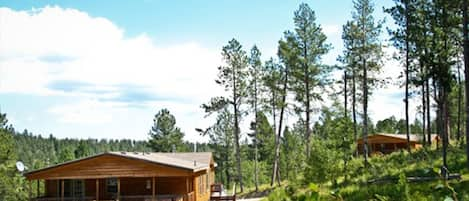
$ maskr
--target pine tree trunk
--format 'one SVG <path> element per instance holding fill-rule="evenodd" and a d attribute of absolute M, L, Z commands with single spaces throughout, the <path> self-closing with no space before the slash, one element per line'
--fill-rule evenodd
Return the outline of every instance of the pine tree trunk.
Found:
<path fill-rule="evenodd" d="M 240 187 L 241 192 L 243 192 L 243 191 L 242 172 L 241 171 L 241 158 L 240 151 L 239 136 L 240 132 L 239 131 L 238 112 L 238 110 L 236 106 L 234 106 L 234 110 L 235 110 L 234 114 L 235 124 L 235 138 L 236 154 L 237 166 L 238 180 Z"/>
<path fill-rule="evenodd" d="M 368 167 L 368 138 L 367 140 L 368 134 L 368 112 L 367 114 L 368 100 L 367 71 L 366 59 L 368 59 L 364 57 L 367 55 L 361 55 L 363 64 L 363 116 L 364 116 L 363 123 L 363 132 L 364 152 L 364 159 L 365 167 Z M 366 45 L 366 38 L 365 19 L 363 15 L 363 10 L 362 12 L 363 21 L 362 23 L 363 39 L 362 37 L 363 50 L 365 49 Z"/>
<path fill-rule="evenodd" d="M 365 167 L 369 166 L 368 165 L 368 138 L 367 140 L 368 134 L 368 116 L 367 112 L 368 100 L 367 78 L 367 74 L 366 61 L 367 60 L 363 59 L 363 110 L 364 114 L 363 125 L 363 131 L 364 151 L 364 159 Z"/>
<path fill-rule="evenodd" d="M 407 150 L 410 154 L 411 151 L 410 146 L 410 140 L 409 119 L 409 63 L 410 65 L 409 58 L 409 22 L 408 17 L 409 19 L 408 10 L 408 3 L 404 3 L 405 5 L 405 16 L 406 26 L 405 30 L 406 34 L 405 38 L 406 54 L 405 81 L 405 116 L 406 128 L 407 146 Z"/>
<path fill-rule="evenodd" d="M 468 83 L 469 77 L 469 35 L 468 30 L 469 22 L 467 10 L 468 10 L 468 0 L 464 0 L 463 3 L 463 24 L 464 46 L 463 50 L 464 52 L 464 61 L 465 83 L 465 88 L 466 96 L 465 94 L 466 114 L 466 158 L 467 168 L 469 168 L 469 81 Z"/>
<path fill-rule="evenodd" d="M 432 139 L 431 134 L 432 133 L 431 126 L 431 113 L 430 101 L 431 103 L 430 94 L 430 80 L 427 78 L 425 82 L 426 88 L 425 86 L 426 94 L 425 92 L 426 97 L 427 111 L 426 110 L 427 114 L 426 116 L 427 120 L 427 136 L 428 144 L 431 148 L 432 143 Z"/>
<path fill-rule="evenodd" d="M 442 86 L 442 93 L 441 98 L 442 96 L 441 105 L 442 110 L 441 112 L 442 116 L 441 121 L 442 119 L 442 124 L 441 122 L 442 127 L 443 147 L 443 165 L 446 170 L 447 168 L 447 155 L 448 139 L 449 141 L 448 134 L 449 117 L 448 106 L 448 97 L 447 92 Z M 444 175 L 445 177 L 447 176 L 445 175 Z"/>
<path fill-rule="evenodd" d="M 288 67 L 285 67 L 285 74 L 282 92 L 281 111 L 280 110 L 279 124 L 276 138 L 276 142 L 275 155 L 275 159 L 273 173 L 272 172 L 273 177 L 271 183 L 272 187 L 275 180 L 275 176 L 273 175 L 277 175 L 277 182 L 279 186 L 281 185 L 281 181 L 279 168 L 279 164 L 280 160 L 279 161 L 280 155 L 280 143 L 282 127 L 284 115 L 284 113 L 286 105 L 287 89 L 288 79 Z"/>
<path fill-rule="evenodd" d="M 460 66 L 458 65 L 457 73 L 458 79 L 458 107 L 457 112 L 457 140 L 458 144 L 461 144 L 461 117 L 462 93 L 461 79 L 460 70 Z"/>
<path fill-rule="evenodd" d="M 236 69 L 233 69 L 233 96 L 233 100 L 234 120 L 234 130 L 235 144 L 237 167 L 237 173 L 238 179 L 237 177 L 240 187 L 240 191 L 243 192 L 242 172 L 241 169 L 241 159 L 239 139 L 240 137 L 239 119 L 238 102 L 238 95 L 236 79 L 237 79 L 236 74 Z"/>
<path fill-rule="evenodd" d="M 229 170 L 230 165 L 229 164 L 229 156 L 230 150 L 229 152 L 229 147 L 230 146 L 226 145 L 225 162 L 225 170 L 226 180 L 228 187 L 231 183 L 231 178 Z"/>
<path fill-rule="evenodd" d="M 356 74 L 355 70 L 352 70 L 352 110 L 353 126 L 354 138 L 354 142 L 357 142 L 358 138 L 357 126 L 356 113 Z M 355 156 L 358 156 L 358 146 L 355 152 Z"/>
<path fill-rule="evenodd" d="M 439 99 L 439 94 L 437 94 L 437 90 L 438 90 L 436 86 L 436 82 L 434 79 L 432 83 L 433 84 L 433 88 L 434 98 L 435 101 L 437 106 L 436 110 L 436 128 L 437 134 L 440 139 L 442 139 L 441 133 L 441 104 Z M 439 147 L 439 141 L 437 141 L 436 146 L 437 150 Z"/>
<path fill-rule="evenodd" d="M 257 83 L 255 80 L 254 86 L 255 90 L 254 88 L 254 103 L 255 121 L 254 142 L 255 151 L 254 155 L 255 153 L 254 170 L 254 177 L 255 187 L 255 191 L 258 192 L 258 147 L 257 143 L 258 139 L 257 137 L 258 133 L 258 117 L 257 98 Z M 253 78 L 256 79 L 258 78 Z"/>
<path fill-rule="evenodd" d="M 420 63 L 421 81 L 422 81 L 421 85 L 422 103 L 422 128 L 423 142 L 423 146 L 427 146 L 426 135 L 426 109 L 427 111 L 426 105 L 425 86 L 425 75 L 424 68 L 423 59 L 420 59 L 419 63 Z"/>
<path fill-rule="evenodd" d="M 310 103 L 310 91 L 308 71 L 308 67 L 306 63 L 305 63 L 304 69 L 305 68 L 305 83 L 306 103 L 306 113 L 305 111 L 306 117 L 306 153 L 307 159 L 309 159 L 310 153 L 310 149 L 311 133 L 311 129 L 310 124 L 311 126 L 310 117 L 310 110 L 311 112 Z M 306 57 L 306 48 L 305 50 L 305 59 Z"/>
<path fill-rule="evenodd" d="M 275 134 L 277 126 L 276 125 L 276 101 L 275 97 L 276 97 L 275 91 L 272 91 L 272 107 L 273 125 L 273 129 L 275 137 L 275 144 L 274 161 L 272 171 L 271 180 L 271 184 L 269 185 L 273 186 L 276 179 L 278 166 L 278 162 L 276 157 L 277 155 L 276 151 L 279 140 L 277 136 Z"/>
<path fill-rule="evenodd" d="M 344 131 L 344 135 L 347 135 L 348 130 L 347 117 L 348 119 L 347 104 L 348 103 L 347 96 L 347 72 L 348 71 L 344 70 L 344 124 L 345 122 Z M 346 145 L 346 136 L 344 136 L 343 139 L 343 145 L 342 145 L 344 149 L 344 165 L 343 169 L 344 179 L 344 183 L 347 183 L 347 173 L 346 175 L 347 167 L 347 159 L 348 157 L 346 149 L 347 149 L 345 145 Z"/>

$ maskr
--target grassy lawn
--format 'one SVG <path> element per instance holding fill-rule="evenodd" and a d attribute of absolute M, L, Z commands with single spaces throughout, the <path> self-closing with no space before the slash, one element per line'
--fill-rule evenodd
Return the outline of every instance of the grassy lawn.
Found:
<path fill-rule="evenodd" d="M 465 166 L 466 158 L 463 149 L 457 148 L 450 148 L 448 152 L 448 168 L 451 173 L 458 173 L 462 175 L 462 180 L 453 180 L 446 182 L 442 180 L 438 180 L 419 182 L 409 182 L 404 178 L 409 177 L 439 177 L 439 169 L 442 165 L 441 154 L 441 150 L 434 149 L 430 150 L 421 149 L 409 154 L 405 151 L 401 152 L 396 152 L 389 155 L 375 156 L 370 159 L 370 164 L 368 168 L 363 168 L 363 157 L 354 158 L 349 164 L 348 171 L 348 181 L 344 182 L 344 177 L 337 178 L 336 186 L 329 182 L 308 186 L 308 181 L 299 181 L 287 183 L 276 189 L 265 200 L 345 200 L 360 201 L 365 200 L 392 201 L 410 200 L 423 201 L 450 200 L 469 201 L 469 171 Z M 384 178 L 393 180 L 385 183 L 368 184 L 366 181 L 373 179 L 381 179 Z M 313 199 L 310 197 L 317 197 Z"/>

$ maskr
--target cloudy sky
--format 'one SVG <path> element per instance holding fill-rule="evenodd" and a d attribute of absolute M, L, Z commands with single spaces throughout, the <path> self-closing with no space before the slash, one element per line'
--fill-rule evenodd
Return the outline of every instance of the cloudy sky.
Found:
<path fill-rule="evenodd" d="M 221 47 L 232 38 L 237 38 L 247 50 L 255 44 L 259 46 L 264 59 L 275 56 L 277 43 L 283 32 L 293 27 L 293 13 L 301 2 L 276 0 L 242 1 L 215 0 L 211 1 L 179 0 L 103 1 L 50 1 L 34 0 L 8 1 L 0 0 L 0 111 L 7 114 L 9 120 L 17 130 L 27 129 L 33 133 L 47 135 L 51 133 L 60 138 L 69 137 L 82 138 L 146 139 L 155 113 L 162 108 L 167 108 L 176 116 L 178 125 L 186 134 L 186 141 L 206 141 L 195 132 L 194 128 L 204 128 L 214 122 L 205 118 L 200 106 L 214 96 L 223 94 L 223 89 L 214 83 L 218 67 L 221 63 Z M 316 12 L 317 18 L 334 49 L 322 61 L 327 64 L 334 64 L 338 55 L 342 50 L 341 27 L 351 15 L 352 0 L 312 0 L 307 2 Z M 370 101 L 371 116 L 375 121 L 393 115 L 401 118 L 404 114 L 401 91 L 394 86 L 376 92 Z M 384 71 L 384 75 L 397 77 L 401 69 L 396 63 L 388 61 Z M 383 18 L 382 6 L 389 7 L 393 1 L 378 1 L 376 7 L 376 18 Z M 387 16 L 387 24 L 392 24 L 391 19 Z"/>

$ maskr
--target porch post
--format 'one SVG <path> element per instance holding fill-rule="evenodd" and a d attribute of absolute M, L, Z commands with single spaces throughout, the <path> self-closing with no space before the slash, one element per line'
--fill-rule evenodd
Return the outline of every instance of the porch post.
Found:
<path fill-rule="evenodd" d="M 117 200 L 120 201 L 120 178 L 117 178 Z"/>
<path fill-rule="evenodd" d="M 186 182 L 186 193 L 185 197 L 186 199 L 184 200 L 189 201 L 189 192 L 190 194 L 189 190 L 190 192 L 189 188 L 190 190 L 189 185 L 189 177 L 187 177 L 185 178 Z"/>
<path fill-rule="evenodd" d="M 96 201 L 99 201 L 99 179 L 96 179 L 96 192 L 95 190 L 96 197 Z"/>
<path fill-rule="evenodd" d="M 155 194 L 156 190 L 156 185 L 155 178 L 153 175 L 152 180 L 152 201 L 156 201 L 156 192 Z"/>
<path fill-rule="evenodd" d="M 64 179 L 62 179 L 61 182 L 61 201 L 64 201 Z"/>
<path fill-rule="evenodd" d="M 192 194 L 193 199 L 191 200 L 196 200 L 196 199 L 198 195 L 196 188 L 197 190 L 196 182 L 197 184 L 196 180 L 196 176 L 192 176 L 192 184 L 193 196 Z"/>

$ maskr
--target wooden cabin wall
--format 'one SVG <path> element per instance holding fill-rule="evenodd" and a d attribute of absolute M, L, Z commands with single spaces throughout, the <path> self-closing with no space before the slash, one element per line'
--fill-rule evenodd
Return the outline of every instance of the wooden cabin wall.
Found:
<path fill-rule="evenodd" d="M 195 186 L 194 184 L 195 189 L 196 199 L 198 201 L 208 201 L 210 197 L 210 188 L 211 184 L 214 184 L 215 173 L 215 169 L 213 168 L 207 171 L 202 171 L 196 174 L 195 178 L 194 176 L 194 180 Z M 203 184 L 203 187 L 198 187 Z"/>

